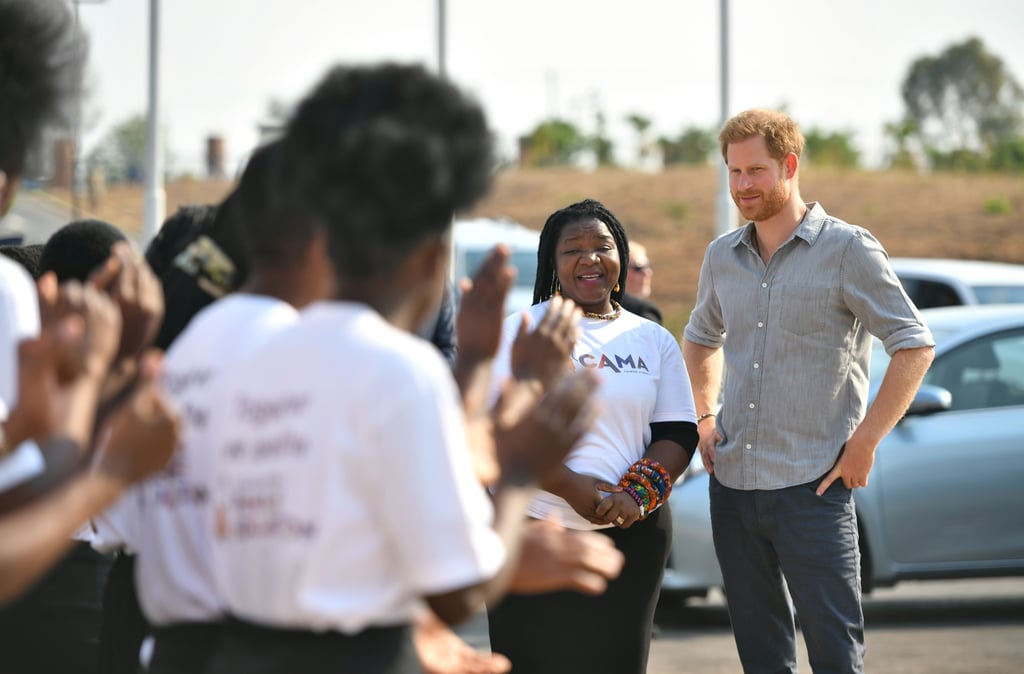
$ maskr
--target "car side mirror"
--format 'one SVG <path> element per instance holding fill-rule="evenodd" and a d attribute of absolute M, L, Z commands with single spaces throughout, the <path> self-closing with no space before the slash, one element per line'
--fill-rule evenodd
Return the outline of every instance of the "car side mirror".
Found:
<path fill-rule="evenodd" d="M 906 413 L 907 416 L 916 415 L 925 415 L 949 410 L 952 405 L 952 395 L 950 391 L 941 387 L 929 385 L 922 385 L 918 390 Z"/>

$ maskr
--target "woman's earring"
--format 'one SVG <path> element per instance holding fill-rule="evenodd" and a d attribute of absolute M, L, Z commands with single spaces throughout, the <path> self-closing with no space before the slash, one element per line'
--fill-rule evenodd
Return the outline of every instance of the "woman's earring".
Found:
<path fill-rule="evenodd" d="M 617 283 L 613 290 L 615 292 L 619 292 L 620 288 L 620 285 Z"/>
<path fill-rule="evenodd" d="M 556 296 L 560 296 L 561 294 L 561 290 L 560 283 L 556 278 L 555 284 L 554 295 Z"/>

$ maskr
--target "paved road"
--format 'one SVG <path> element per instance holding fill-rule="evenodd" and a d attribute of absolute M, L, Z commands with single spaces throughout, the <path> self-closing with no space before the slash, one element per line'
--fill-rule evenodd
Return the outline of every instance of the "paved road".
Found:
<path fill-rule="evenodd" d="M 877 591 L 865 600 L 867 655 L 865 665 L 868 673 L 896 674 L 1016 674 L 1024 671 L 1024 578 L 941 582 L 910 582 Z M 652 646 L 649 674 L 733 674 L 741 671 L 724 606 L 719 597 L 712 596 L 706 603 L 692 603 L 683 611 L 661 612 L 661 633 Z M 799 651 L 800 672 L 810 672 L 802 639 Z"/>
<path fill-rule="evenodd" d="M 24 244 L 41 244 L 46 242 L 52 233 L 72 220 L 70 201 L 64 200 L 40 190 L 23 189 L 19 193 L 11 210 L 0 222 L 0 241 L 12 235 L 22 237 Z M 137 245 L 141 247 L 140 241 L 141 233 L 125 231 L 125 235 Z"/>
<path fill-rule="evenodd" d="M 0 231 L 4 236 L 14 234 L 22 236 L 25 244 L 44 243 L 54 231 L 71 220 L 70 206 L 54 199 L 41 191 L 22 189 L 18 194 L 12 209 L 0 222 Z"/>
<path fill-rule="evenodd" d="M 1024 579 L 996 579 L 992 580 L 938 581 L 904 583 L 893 588 L 879 590 L 865 600 L 867 639 L 866 671 L 872 674 L 1019 674 L 1024 671 Z M 735 674 L 741 671 L 724 606 L 719 596 L 712 595 L 707 601 L 691 602 L 682 610 L 659 610 L 659 634 L 652 644 L 648 674 Z M 485 618 L 478 618 L 459 629 L 466 639 L 480 648 L 487 645 Z M 810 671 L 802 639 L 799 646 L 800 672 Z"/>

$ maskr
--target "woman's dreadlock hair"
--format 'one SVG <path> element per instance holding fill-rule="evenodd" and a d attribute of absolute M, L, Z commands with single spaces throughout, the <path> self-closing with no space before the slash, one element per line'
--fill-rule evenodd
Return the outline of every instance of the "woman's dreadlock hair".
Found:
<path fill-rule="evenodd" d="M 553 296 L 558 286 L 557 268 L 555 261 L 556 247 L 562 232 L 566 226 L 583 220 L 596 219 L 607 226 L 615 241 L 620 263 L 618 289 L 612 292 L 611 299 L 620 302 L 624 293 L 628 271 L 629 251 L 628 241 L 624 228 L 616 216 L 601 203 L 592 199 L 585 199 L 554 212 L 546 221 L 541 233 L 537 256 L 537 274 L 534 287 L 533 304 L 539 304 Z"/>

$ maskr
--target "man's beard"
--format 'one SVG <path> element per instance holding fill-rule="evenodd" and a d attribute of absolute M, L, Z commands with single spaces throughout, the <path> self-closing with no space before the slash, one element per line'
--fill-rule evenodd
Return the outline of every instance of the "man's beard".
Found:
<path fill-rule="evenodd" d="M 731 194 L 742 216 L 749 221 L 760 222 L 770 219 L 781 212 L 788 197 L 783 180 L 773 185 L 770 191 L 766 192 L 759 191 L 740 195 L 736 193 Z M 738 196 L 753 196 L 755 193 L 762 198 L 752 204 L 744 205 Z"/>

